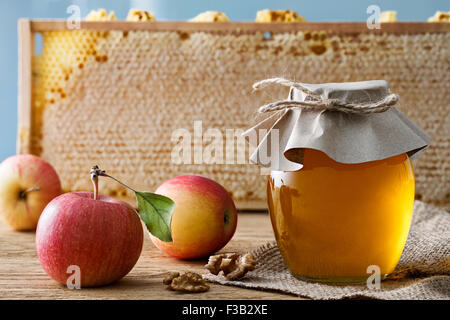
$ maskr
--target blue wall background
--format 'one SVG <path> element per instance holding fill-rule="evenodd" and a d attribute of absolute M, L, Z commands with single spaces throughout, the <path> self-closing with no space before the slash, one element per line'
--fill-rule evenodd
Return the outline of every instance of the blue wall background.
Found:
<path fill-rule="evenodd" d="M 91 9 L 103 8 L 114 10 L 118 19 L 125 19 L 129 8 L 144 9 L 153 12 L 158 20 L 186 20 L 205 10 L 216 10 L 225 12 L 232 21 L 250 21 L 254 19 L 257 10 L 268 8 L 275 9 L 293 9 L 310 21 L 363 21 L 367 20 L 366 8 L 370 5 L 378 5 L 383 10 L 398 10 L 398 21 L 424 21 L 438 10 L 445 11 L 450 10 L 450 0 L 354 0 L 258 0 L 228 0 L 224 1 L 208 0 L 88 0 L 0 0 L 0 146 L 0 161 L 9 156 L 15 154 L 17 119 L 17 19 L 22 17 L 31 18 L 67 18 L 66 8 L 72 4 L 80 5 L 83 18 Z"/>

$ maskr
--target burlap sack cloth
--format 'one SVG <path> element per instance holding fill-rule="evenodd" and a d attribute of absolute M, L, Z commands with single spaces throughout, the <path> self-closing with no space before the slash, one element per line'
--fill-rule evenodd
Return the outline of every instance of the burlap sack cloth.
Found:
<path fill-rule="evenodd" d="M 285 265 L 275 242 L 268 243 L 252 251 L 258 261 L 257 268 L 238 281 L 228 281 L 221 275 L 216 276 L 211 274 L 203 276 L 209 281 L 227 285 L 266 290 L 272 290 L 315 299 L 373 298 L 380 299 L 450 299 L 450 213 L 444 210 L 419 201 L 415 201 L 412 223 L 407 242 L 399 263 L 394 273 L 381 283 L 380 290 L 368 289 L 366 285 L 333 285 L 301 281 L 292 276 Z"/>

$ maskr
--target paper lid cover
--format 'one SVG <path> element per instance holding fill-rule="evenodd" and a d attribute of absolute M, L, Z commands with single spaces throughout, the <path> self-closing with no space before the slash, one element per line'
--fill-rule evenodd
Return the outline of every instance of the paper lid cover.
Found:
<path fill-rule="evenodd" d="M 301 169 L 303 158 L 303 150 L 307 148 L 319 150 L 325 153 L 331 158 L 338 162 L 352 164 L 385 159 L 405 152 L 411 159 L 418 156 L 429 146 L 429 136 L 397 109 L 391 105 L 386 111 L 362 114 L 344 112 L 320 108 L 314 108 L 290 107 L 282 108 L 244 133 L 247 140 L 256 146 L 256 150 L 250 157 L 250 161 L 273 170 L 290 171 Z M 356 105 L 376 104 L 386 98 L 390 93 L 387 81 L 382 80 L 371 81 L 315 84 L 297 83 L 290 90 L 288 101 L 298 101 L 303 102 L 311 100 L 311 95 L 318 97 L 322 101 L 332 101 L 339 105 Z"/>

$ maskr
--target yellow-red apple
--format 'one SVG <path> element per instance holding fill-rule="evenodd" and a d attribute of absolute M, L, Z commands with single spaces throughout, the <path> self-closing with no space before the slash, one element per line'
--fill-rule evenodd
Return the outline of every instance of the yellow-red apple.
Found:
<path fill-rule="evenodd" d="M 45 272 L 56 281 L 65 284 L 76 266 L 80 272 L 80 287 L 89 287 L 106 285 L 117 281 L 129 273 L 136 263 L 141 253 L 143 242 L 143 233 L 141 221 L 136 210 L 126 203 L 104 195 L 99 195 L 95 200 L 93 193 L 83 192 L 73 192 L 64 194 L 52 200 L 43 211 L 36 230 L 36 246 L 39 260 Z"/>
<path fill-rule="evenodd" d="M 175 207 L 172 215 L 171 226 L 172 242 L 164 242 L 149 234 L 153 242 L 162 252 L 174 257 L 184 259 L 191 259 L 204 257 L 219 250 L 227 244 L 234 234 L 237 224 L 237 213 L 234 202 L 228 192 L 218 183 L 205 177 L 189 175 L 175 177 L 166 181 L 154 192 L 170 198 L 175 202 Z"/>
<path fill-rule="evenodd" d="M 49 163 L 34 155 L 28 154 L 11 156 L 0 164 L 0 214 L 4 222 L 15 230 L 33 230 L 36 228 L 40 215 L 47 204 L 54 198 L 62 193 L 60 180 L 55 170 Z"/>

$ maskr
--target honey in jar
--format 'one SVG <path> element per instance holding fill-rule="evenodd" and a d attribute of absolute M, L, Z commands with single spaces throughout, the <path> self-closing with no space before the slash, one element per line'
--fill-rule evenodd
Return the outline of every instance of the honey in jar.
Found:
<path fill-rule="evenodd" d="M 379 267 L 382 275 L 387 275 L 394 270 L 399 260 L 407 238 L 413 211 L 414 193 L 414 176 L 411 161 L 405 153 L 382 160 L 356 164 L 344 164 L 336 162 L 321 151 L 306 148 L 304 152 L 303 169 L 294 172 L 272 171 L 267 183 L 267 195 L 271 221 L 278 246 L 285 262 L 292 274 L 300 278 L 334 282 L 363 281 L 368 278 L 367 267 L 374 264 Z"/>
<path fill-rule="evenodd" d="M 414 174 L 411 158 L 417 156 L 429 146 L 429 136 L 393 106 L 399 101 L 398 95 L 390 92 L 386 81 L 380 80 L 340 83 L 308 84 L 277 78 L 272 78 L 256 83 L 255 90 L 273 84 L 290 86 L 289 99 L 266 104 L 259 109 L 260 113 L 271 112 L 270 116 L 244 134 L 257 147 L 249 160 L 270 170 L 267 186 L 267 201 L 276 241 L 285 264 L 292 274 L 301 279 L 326 282 L 366 282 L 375 270 L 381 278 L 394 271 L 404 249 L 412 218 L 414 202 Z"/>

